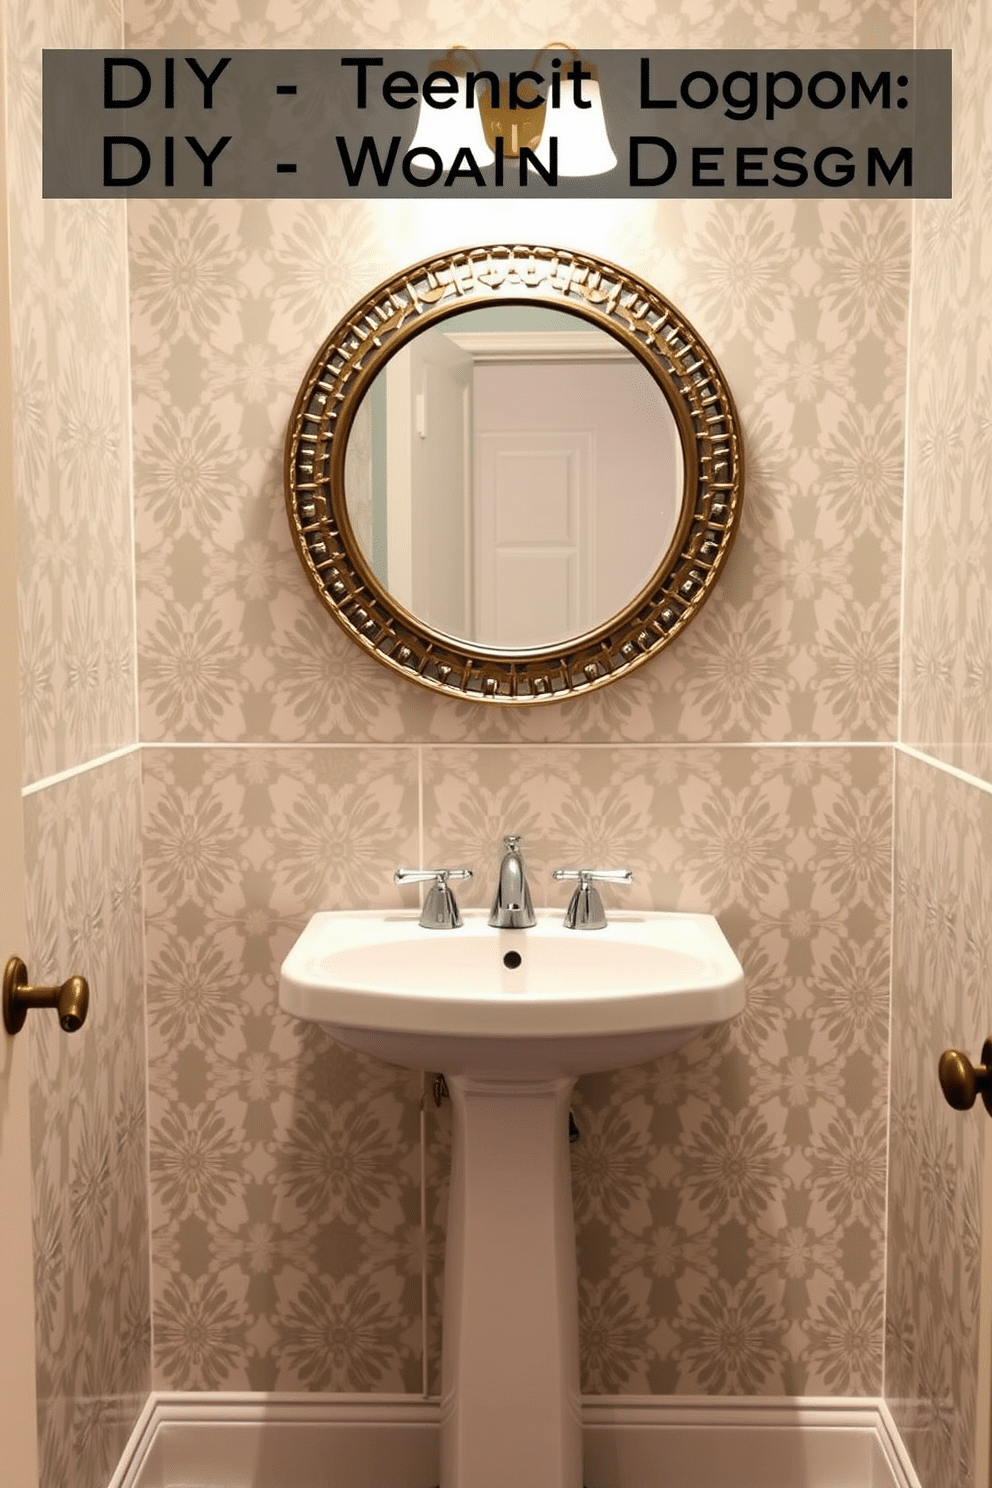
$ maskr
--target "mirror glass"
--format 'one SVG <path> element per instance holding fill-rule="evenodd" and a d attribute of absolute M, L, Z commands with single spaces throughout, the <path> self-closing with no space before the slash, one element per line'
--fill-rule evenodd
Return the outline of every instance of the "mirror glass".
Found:
<path fill-rule="evenodd" d="M 685 471 L 679 426 L 662 388 L 637 356 L 609 331 L 550 305 L 486 305 L 436 322 L 409 338 L 373 377 L 353 416 L 345 454 L 344 489 L 347 513 L 357 546 L 384 590 L 432 631 L 497 652 L 548 649 L 600 627 L 651 582 L 675 539 L 683 507 Z"/>

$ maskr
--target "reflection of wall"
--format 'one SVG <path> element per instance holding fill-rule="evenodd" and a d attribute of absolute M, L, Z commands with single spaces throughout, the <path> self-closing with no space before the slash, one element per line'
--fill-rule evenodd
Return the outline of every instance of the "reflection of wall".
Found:
<path fill-rule="evenodd" d="M 136 741 L 126 239 L 123 208 L 115 204 L 42 201 L 39 114 L 42 46 L 120 46 L 121 15 L 65 0 L 10 0 L 6 7 L 9 201 L 24 765 L 30 793 L 24 798 L 29 945 L 4 949 L 24 955 L 33 980 L 49 984 L 81 971 L 91 983 L 91 1010 L 84 1029 L 67 1039 L 51 1015 L 32 1014 L 23 1036 L 30 1040 L 39 1424 L 42 1488 L 104 1488 L 150 1385 L 150 1350 L 140 838 L 140 775 Z"/>
<path fill-rule="evenodd" d="M 992 916 L 989 891 L 992 844 L 992 454 L 988 417 L 990 368 L 989 289 L 988 67 L 992 58 L 992 24 L 986 7 L 921 8 L 917 45 L 953 48 L 955 68 L 954 129 L 954 199 L 916 207 L 904 624 L 902 738 L 920 753 L 898 759 L 896 803 L 896 912 L 894 924 L 892 1127 L 885 1389 L 927 1488 L 951 1488 L 973 1481 L 976 1414 L 984 1415 L 987 1451 L 987 1398 L 978 1394 L 979 1286 L 984 1115 L 956 1116 L 943 1102 L 936 1081 L 936 1061 L 943 1047 L 959 1047 L 975 1059 L 992 1027 Z"/>
<path fill-rule="evenodd" d="M 470 522 L 467 500 L 470 479 L 471 363 L 445 336 L 443 326 L 432 334 L 415 337 L 389 365 L 390 375 L 400 362 L 408 365 L 408 438 L 401 438 L 390 465 L 390 497 L 395 495 L 394 469 L 405 460 L 409 468 L 409 530 L 410 598 L 403 601 L 440 631 L 452 635 L 466 635 L 468 599 L 466 577 Z M 390 501 L 390 553 L 396 552 L 394 526 L 396 502 Z"/>
<path fill-rule="evenodd" d="M 469 903 L 488 896 L 500 832 L 518 827 L 529 844 L 538 899 L 563 902 L 548 874 L 560 862 L 613 862 L 634 868 L 629 904 L 715 908 L 747 964 L 751 1011 L 738 1025 L 652 1067 L 582 1081 L 576 1100 L 584 1139 L 575 1152 L 585 1384 L 595 1390 L 875 1393 L 881 1386 L 891 767 L 896 701 L 904 332 L 909 260 L 908 211 L 897 203 L 729 202 L 541 206 L 353 203 L 132 203 L 130 225 L 142 730 L 149 747 L 145 827 L 149 919 L 156 1382 L 176 1386 L 418 1389 L 420 1360 L 414 1087 L 405 1075 L 338 1053 L 275 1010 L 276 965 L 291 935 L 315 906 L 399 902 L 391 869 L 409 856 L 475 865 Z M 727 576 L 686 637 L 623 685 L 546 711 L 490 712 L 409 688 L 363 657 L 330 623 L 310 591 L 287 536 L 280 454 L 290 401 L 316 346 L 351 302 L 398 265 L 444 247 L 508 237 L 577 243 L 646 275 L 683 307 L 717 353 L 741 408 L 749 458 L 749 506 Z M 358 19 L 257 21 L 222 38 L 260 45 L 442 44 L 449 31 L 420 8 L 371 7 Z M 801 15 L 752 5 L 708 20 L 708 44 L 909 44 L 909 21 L 898 5 L 809 33 Z M 647 24 L 601 4 L 575 18 L 575 35 L 606 45 L 691 44 L 693 7 L 666 3 Z M 446 1113 L 431 1110 L 429 1265 L 439 1273 Z M 135 7 L 129 45 L 187 45 L 211 29 Z M 519 46 L 545 41 L 543 17 L 517 5 L 509 16 Z M 506 7 L 478 28 L 506 36 Z"/>

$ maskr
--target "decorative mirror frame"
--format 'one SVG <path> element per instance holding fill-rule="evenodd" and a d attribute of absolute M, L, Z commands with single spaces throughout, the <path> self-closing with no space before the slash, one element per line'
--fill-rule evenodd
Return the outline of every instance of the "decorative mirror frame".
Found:
<path fill-rule="evenodd" d="M 319 598 L 345 632 L 370 655 L 403 676 L 447 695 L 484 703 L 544 703 L 576 696 L 619 678 L 651 658 L 681 633 L 708 597 L 730 551 L 738 527 L 743 497 L 744 454 L 735 405 L 712 353 L 683 315 L 653 287 L 625 270 L 591 255 L 552 247 L 492 245 L 435 255 L 399 272 L 357 303 L 320 346 L 295 400 L 286 442 L 285 483 L 289 522 L 299 557 Z M 680 430 L 684 469 L 682 516 L 673 544 L 646 586 L 624 608 L 596 628 L 551 648 L 504 652 L 436 632 L 402 606 L 383 588 L 357 543 L 347 511 L 344 477 L 346 441 L 359 403 L 374 376 L 397 349 L 432 322 L 497 302 L 548 306 L 572 312 L 620 340 L 640 360 L 663 391 Z"/>

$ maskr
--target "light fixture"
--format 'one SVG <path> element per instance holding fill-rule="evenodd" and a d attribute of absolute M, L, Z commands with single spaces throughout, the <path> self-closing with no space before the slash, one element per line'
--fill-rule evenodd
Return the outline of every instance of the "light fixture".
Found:
<path fill-rule="evenodd" d="M 462 150 L 469 149 L 476 165 L 483 169 L 498 159 L 518 159 L 523 149 L 532 152 L 543 171 L 571 178 L 606 173 L 618 164 L 607 131 L 597 70 L 566 44 L 549 43 L 535 55 L 529 73 L 502 79 L 484 68 L 475 53 L 462 46 L 451 46 L 446 57 L 431 64 L 431 73 L 446 73 L 457 85 L 452 106 L 422 103 L 411 151 L 430 150 L 439 157 L 445 170 L 450 168 Z M 552 54 L 550 76 L 545 79 L 538 66 L 544 57 L 557 52 L 568 53 L 569 63 Z M 471 72 L 462 57 L 468 58 L 477 70 Z"/>
<path fill-rule="evenodd" d="M 422 98 L 416 132 L 409 151 L 432 151 L 439 157 L 444 170 L 450 169 L 461 151 L 469 149 L 477 166 L 484 168 L 494 162 L 495 157 L 485 135 L 480 112 L 468 97 L 468 67 L 461 54 L 469 59 L 479 73 L 483 69 L 474 53 L 461 46 L 452 46 L 445 58 L 431 62 L 429 76 L 438 73 L 447 74 L 457 85 L 457 91 L 451 94 L 452 106 L 429 106 Z"/>
<path fill-rule="evenodd" d="M 571 58 L 571 66 L 560 69 L 557 106 L 545 107 L 543 132 L 535 155 L 546 170 L 550 168 L 550 139 L 556 138 L 557 175 L 568 177 L 590 176 L 604 173 L 617 166 L 617 159 L 610 142 L 604 117 L 598 73 L 594 65 L 584 62 L 573 49 L 562 43 L 550 43 L 534 58 L 533 70 L 537 71 L 539 62 L 548 52 L 566 51 Z M 552 67 L 558 69 L 559 57 L 552 58 Z"/>

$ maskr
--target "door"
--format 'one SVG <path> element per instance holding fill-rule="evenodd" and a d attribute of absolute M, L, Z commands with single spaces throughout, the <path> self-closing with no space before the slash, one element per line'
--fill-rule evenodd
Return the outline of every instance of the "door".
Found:
<path fill-rule="evenodd" d="M 0 1365 L 0 1488 L 36 1488 L 38 1480 L 35 1381 L 30 1157 L 28 1123 L 27 1034 L 10 1037 L 0 1025 Z M 12 455 L 12 429 L 5 119 L 5 58 L 3 11 L 0 7 L 0 696 L 3 700 L 0 733 L 0 968 L 11 954 L 24 954 L 25 938 L 16 599 L 15 538 Z"/>

